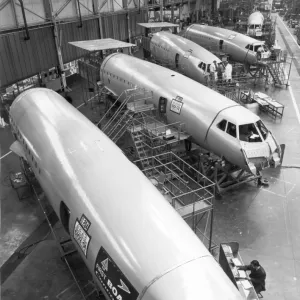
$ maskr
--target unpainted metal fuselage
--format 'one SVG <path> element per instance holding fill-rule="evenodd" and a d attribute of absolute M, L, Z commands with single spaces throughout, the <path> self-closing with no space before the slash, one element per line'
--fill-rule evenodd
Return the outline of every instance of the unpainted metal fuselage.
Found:
<path fill-rule="evenodd" d="M 257 51 L 261 45 L 265 49 L 262 53 L 262 58 L 270 58 L 270 51 L 264 47 L 265 43 L 264 41 L 260 41 L 248 36 L 226 29 L 222 28 L 204 25 L 193 24 L 180 34 L 184 37 L 191 40 L 199 45 L 206 48 L 210 48 L 216 51 L 222 51 L 228 54 L 231 60 L 245 64 L 253 65 L 258 62 L 257 55 Z"/>
<path fill-rule="evenodd" d="M 52 206 L 70 235 L 80 255 L 92 274 L 95 282 L 103 292 L 107 299 L 124 300 L 128 299 L 149 300 L 198 300 L 202 298 L 209 300 L 221 299 L 238 300 L 242 299 L 238 291 L 202 243 L 186 223 L 138 168 L 130 162 L 115 144 L 82 114 L 55 92 L 47 89 L 38 88 L 28 90 L 17 97 L 10 109 L 10 115 L 12 130 L 23 153 Z"/>
<path fill-rule="evenodd" d="M 157 107 L 161 96 L 167 99 L 167 110 L 166 115 L 169 123 L 180 122 L 185 124 L 185 129 L 192 137 L 195 142 L 202 147 L 222 157 L 232 164 L 248 171 L 256 172 L 255 166 L 259 167 L 262 162 L 267 162 L 272 165 L 280 159 L 280 148 L 273 136 L 268 132 L 267 137 L 256 143 L 248 142 L 243 138 L 239 138 L 243 134 L 238 132 L 240 125 L 262 123 L 259 117 L 245 108 L 231 100 L 193 80 L 176 72 L 152 63 L 130 56 L 123 54 L 112 54 L 105 59 L 100 70 L 100 76 L 102 81 L 109 90 L 119 97 L 124 90 L 133 88 L 136 86 L 152 92 L 153 96 L 151 102 Z M 222 130 L 218 128 L 219 123 L 224 120 L 227 125 L 233 124 L 237 129 L 236 138 L 227 133 L 227 129 Z M 179 113 L 174 112 L 174 105 L 178 104 L 175 99 L 181 96 L 183 105 Z"/>
<path fill-rule="evenodd" d="M 248 21 L 248 25 L 247 34 L 250 36 L 256 37 L 257 36 L 261 36 L 262 34 L 262 30 L 264 21 L 264 17 L 261 12 L 257 11 L 256 11 L 249 16 Z"/>
<path fill-rule="evenodd" d="M 193 42 L 187 39 L 168 32 L 163 31 L 154 34 L 150 43 L 150 48 L 152 56 L 157 60 L 163 63 L 165 62 L 173 68 L 177 68 L 179 72 L 201 83 L 206 83 L 207 81 L 206 77 L 210 74 L 210 67 L 214 60 L 217 63 L 222 62 L 219 58 L 204 48 Z"/>

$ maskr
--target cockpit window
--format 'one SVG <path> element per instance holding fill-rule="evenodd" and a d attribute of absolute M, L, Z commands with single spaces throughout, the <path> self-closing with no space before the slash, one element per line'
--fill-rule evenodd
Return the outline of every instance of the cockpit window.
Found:
<path fill-rule="evenodd" d="M 197 66 L 200 68 L 205 71 L 206 71 L 206 64 L 202 62 Z"/>
<path fill-rule="evenodd" d="M 265 126 L 261 120 L 260 119 L 257 123 L 256 121 L 256 125 L 262 136 L 264 140 L 266 139 L 268 134 L 268 130 Z"/>
<path fill-rule="evenodd" d="M 226 120 L 222 120 L 221 122 L 217 124 L 217 126 L 220 130 L 225 131 L 227 123 L 227 121 Z"/>
<path fill-rule="evenodd" d="M 246 49 L 250 49 L 249 50 L 253 51 L 253 45 L 248 45 L 247 44 Z"/>
<path fill-rule="evenodd" d="M 226 132 L 230 135 L 236 138 L 236 125 L 229 122 L 228 123 L 228 124 Z"/>
<path fill-rule="evenodd" d="M 247 124 L 243 125 L 240 125 L 239 128 L 239 138 L 241 141 L 250 142 L 262 142 L 262 140 L 256 127 L 254 124 Z"/>
<path fill-rule="evenodd" d="M 207 72 L 210 73 L 210 68 L 211 64 L 208 64 L 207 67 Z"/>
<path fill-rule="evenodd" d="M 262 45 L 255 45 L 254 47 L 254 51 L 257 52 L 258 50 L 259 48 L 262 53 L 264 50 L 264 46 Z"/>

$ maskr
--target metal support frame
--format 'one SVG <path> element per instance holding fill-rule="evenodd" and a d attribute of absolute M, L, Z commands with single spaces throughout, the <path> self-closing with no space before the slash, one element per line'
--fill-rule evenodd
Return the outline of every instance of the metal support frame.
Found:
<path fill-rule="evenodd" d="M 48 19 L 43 17 L 31 10 L 25 7 L 24 6 L 24 11 L 27 11 L 36 16 L 45 21 L 48 21 Z M 22 5 L 18 3 L 13 2 L 16 3 L 14 4 L 20 6 L 22 9 Z M 20 3 L 22 1 L 23 3 L 23 0 L 19 0 Z"/>
<path fill-rule="evenodd" d="M 207 246 L 210 251 L 217 246 L 212 247 L 213 214 L 214 188 L 215 184 L 210 180 L 182 159 L 173 152 L 165 152 L 160 154 L 143 158 L 134 162 L 136 165 L 143 165 L 141 170 L 150 180 L 159 182 L 156 186 L 166 198 L 166 199 L 190 226 L 195 233 L 201 238 L 203 243 L 208 242 Z M 205 228 L 199 228 L 200 223 L 205 218 L 205 224 L 201 225 Z M 146 160 L 146 168 L 141 162 Z M 208 236 L 206 236 L 207 230 L 210 231 Z"/>
<path fill-rule="evenodd" d="M 72 0 L 66 0 L 60 8 L 55 12 L 53 10 L 53 6 L 51 1 L 49 1 L 49 3 L 52 9 L 52 15 L 55 19 L 64 9 Z"/>
<path fill-rule="evenodd" d="M 72 240 L 69 239 L 62 242 L 60 240 L 58 235 L 53 226 L 51 222 L 44 206 L 41 201 L 41 199 L 37 190 L 35 186 L 32 181 L 28 180 L 28 177 L 26 177 L 34 196 L 38 202 L 41 208 L 47 222 L 49 226 L 50 230 L 59 249 L 61 255 L 61 259 L 64 261 L 68 268 L 77 287 L 83 299 L 86 299 L 80 286 L 78 280 L 77 282 L 76 276 L 71 267 L 67 259 L 67 256 L 75 252 L 78 252 L 75 249 L 67 252 L 64 251 L 64 244 L 68 243 Z M 28 169 L 27 165 L 27 161 L 26 163 L 21 157 L 21 167 L 24 172 L 24 174 L 28 174 L 33 173 Z"/>
<path fill-rule="evenodd" d="M 0 11 L 4 9 L 11 1 L 12 0 L 6 0 L 0 4 Z"/>
<path fill-rule="evenodd" d="M 64 72 L 64 66 L 61 48 L 61 45 L 59 35 L 58 27 L 56 19 L 55 14 L 53 11 L 53 6 L 51 1 L 49 1 L 50 8 L 52 19 L 53 24 L 54 26 L 54 35 L 55 43 L 57 54 L 59 65 L 59 66 L 61 73 L 61 79 L 62 87 L 65 91 L 66 86 L 67 88 L 66 80 Z"/>
<path fill-rule="evenodd" d="M 25 40 L 29 40 L 30 38 L 28 27 L 26 18 L 26 14 L 25 13 L 23 0 L 19 0 L 21 7 L 21 9 L 23 17 L 25 27 L 26 35 L 24 39 Z"/>
<path fill-rule="evenodd" d="M 16 4 L 14 0 L 10 2 L 12 3 L 11 4 L 15 20 L 17 27 L 19 27 L 16 11 Z"/>
<path fill-rule="evenodd" d="M 80 4 L 80 0 L 77 0 L 77 8 L 79 16 L 80 21 L 80 25 L 76 26 L 79 28 L 83 28 L 81 27 L 83 26 L 81 13 Z"/>

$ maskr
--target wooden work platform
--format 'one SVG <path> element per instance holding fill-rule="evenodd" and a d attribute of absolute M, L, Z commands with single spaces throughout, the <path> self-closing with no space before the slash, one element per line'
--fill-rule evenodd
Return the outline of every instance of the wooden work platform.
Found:
<path fill-rule="evenodd" d="M 114 49 L 127 48 L 137 46 L 134 44 L 128 43 L 113 39 L 109 38 L 92 40 L 81 41 L 69 42 L 69 44 L 70 44 L 77 47 L 91 52 L 93 51 L 97 51 Z"/>

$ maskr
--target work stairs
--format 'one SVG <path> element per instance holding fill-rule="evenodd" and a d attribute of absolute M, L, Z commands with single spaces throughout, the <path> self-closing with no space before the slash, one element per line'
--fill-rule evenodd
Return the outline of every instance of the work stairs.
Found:
<path fill-rule="evenodd" d="M 274 81 L 275 85 L 276 84 L 282 85 L 285 84 L 286 78 L 285 74 L 284 69 L 279 63 L 268 63 L 267 66 L 267 68 Z"/>
<path fill-rule="evenodd" d="M 151 150 L 145 141 L 145 137 L 142 133 L 141 130 L 132 130 L 131 133 L 132 140 L 134 144 L 138 158 L 139 159 L 142 166 L 143 171 L 144 170 L 151 167 L 148 157 L 153 155 L 151 155 Z"/>
<path fill-rule="evenodd" d="M 103 132 L 116 143 L 119 139 L 125 132 L 130 125 L 133 118 L 135 114 L 149 110 L 154 110 L 154 104 L 148 104 L 147 101 L 152 99 L 152 92 L 147 91 L 143 89 L 137 88 L 132 88 L 124 91 L 110 107 L 102 118 L 98 123 L 100 123 L 111 114 L 113 115 L 109 119 L 104 125 L 102 129 Z M 113 113 L 113 111 L 116 107 L 116 109 Z M 118 106 L 116 105 L 122 103 Z"/>
<path fill-rule="evenodd" d="M 105 132 L 110 139 L 115 143 L 119 142 L 118 141 L 123 135 L 128 128 L 131 127 L 132 119 L 134 117 L 134 113 L 133 113 L 129 110 L 127 110 L 121 114 L 118 115 L 120 116 L 116 119 L 116 123 L 113 126 L 109 127 L 107 131 Z"/>

